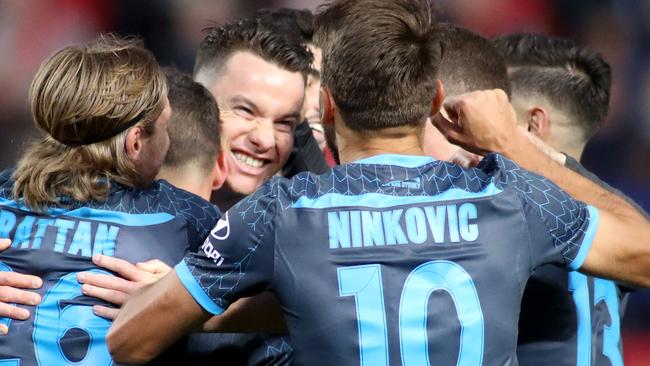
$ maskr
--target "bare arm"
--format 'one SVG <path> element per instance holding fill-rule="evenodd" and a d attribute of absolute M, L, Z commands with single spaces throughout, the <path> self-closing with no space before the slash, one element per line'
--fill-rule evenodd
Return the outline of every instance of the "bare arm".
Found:
<path fill-rule="evenodd" d="M 121 309 L 113 309 L 113 316 L 117 316 L 107 337 L 108 346 L 112 356 L 117 362 L 139 364 L 144 363 L 152 359 L 184 335 L 194 331 L 215 332 L 252 332 L 287 333 L 286 323 L 280 305 L 275 296 L 268 292 L 252 297 L 240 299 L 234 303 L 221 315 L 213 316 L 204 310 L 198 305 L 180 282 L 173 270 L 159 281 L 142 287 L 131 294 L 129 299 Z M 116 291 L 106 290 L 110 294 Z M 140 341 L 132 342 L 133 338 Z"/>
<path fill-rule="evenodd" d="M 599 225 L 590 250 L 580 270 L 592 274 L 646 287 L 650 285 L 650 223 L 628 202 L 549 158 L 517 129 L 515 112 L 510 105 L 504 92 L 499 90 L 472 93 L 453 98 L 444 104 L 452 120 L 448 121 L 441 117 L 435 119 L 434 123 L 450 141 L 476 153 L 499 152 L 518 163 L 522 167 L 546 177 L 576 198 L 599 209 Z"/>
<path fill-rule="evenodd" d="M 143 287 L 135 292 L 123 307 L 114 322 L 106 338 L 109 351 L 114 360 L 119 363 L 136 364 L 142 364 L 152 359 L 173 343 L 184 335 L 194 330 L 200 330 L 204 322 L 212 316 L 200 307 L 181 283 L 174 270 L 167 275 L 157 282 Z"/>
<path fill-rule="evenodd" d="M 119 307 L 108 307 L 100 305 L 93 305 L 94 314 L 110 319 L 114 319 L 118 316 L 120 309 L 134 292 L 141 287 L 155 282 L 174 269 L 159 260 L 151 260 L 147 262 L 132 264 L 125 260 L 101 255 L 95 255 L 92 260 L 98 266 L 116 273 L 122 277 L 88 272 L 83 272 L 78 275 L 79 282 L 83 283 L 82 290 L 85 295 L 99 298 Z M 246 332 L 287 333 L 287 328 L 283 313 L 277 298 L 271 292 L 265 292 L 258 295 L 240 299 L 228 307 L 223 314 L 211 318 L 202 326 L 202 331 L 222 333 L 231 332 L 242 333 Z"/>
<path fill-rule="evenodd" d="M 255 296 L 239 299 L 230 306 L 226 310 L 222 315 L 213 317 L 203 324 L 203 332 L 216 332 L 220 333 L 229 332 L 243 333 L 248 332 L 281 333 L 287 333 L 287 325 L 279 302 L 275 296 L 269 292 L 265 292 Z"/>

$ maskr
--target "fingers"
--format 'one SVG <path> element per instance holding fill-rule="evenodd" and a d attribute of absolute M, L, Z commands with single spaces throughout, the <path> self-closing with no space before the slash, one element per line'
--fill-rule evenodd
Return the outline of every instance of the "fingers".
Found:
<path fill-rule="evenodd" d="M 112 308 L 104 306 L 98 305 L 94 305 L 93 308 L 93 313 L 98 316 L 108 319 L 113 320 L 116 318 L 119 313 L 120 309 L 118 308 Z"/>
<path fill-rule="evenodd" d="M 482 158 L 481 156 L 477 155 L 461 149 L 455 153 L 451 158 L 451 162 L 455 163 L 466 168 L 472 168 L 477 166 L 480 162 Z"/>
<path fill-rule="evenodd" d="M 153 259 L 146 262 L 142 262 L 135 264 L 139 269 L 143 270 L 152 274 L 161 275 L 166 274 L 172 270 L 172 268 L 163 262 L 157 259 Z"/>
<path fill-rule="evenodd" d="M 117 273 L 121 276 L 127 279 L 134 281 L 138 281 L 142 280 L 142 273 L 137 267 L 125 260 L 113 257 L 102 255 L 96 255 L 92 257 L 93 263 L 100 267 L 104 268 Z"/>
<path fill-rule="evenodd" d="M 30 312 L 26 309 L 8 304 L 0 302 L 0 317 L 4 318 L 8 318 L 16 320 L 27 320 L 30 316 Z M 0 328 L 0 335 L 2 332 Z"/>
<path fill-rule="evenodd" d="M 33 289 L 39 289 L 42 285 L 42 280 L 38 277 L 31 275 L 22 274 L 14 272 L 0 272 L 0 286 L 7 286 L 16 288 Z"/>
<path fill-rule="evenodd" d="M 15 288 L 8 286 L 0 286 L 0 301 L 6 303 L 13 303 L 23 305 L 37 305 L 40 303 L 41 299 L 40 295 L 36 293 Z"/>
<path fill-rule="evenodd" d="M 77 280 L 81 283 L 108 290 L 111 290 L 129 294 L 139 287 L 138 283 L 120 278 L 116 276 L 89 272 L 82 272 L 77 275 Z"/>
<path fill-rule="evenodd" d="M 452 122 L 445 118 L 442 114 L 438 113 L 433 117 L 432 121 L 434 125 L 447 140 L 451 143 L 462 147 L 467 150 L 471 149 L 471 146 L 468 146 L 460 125 Z"/>
<path fill-rule="evenodd" d="M 0 238 L 0 251 L 3 251 L 11 246 L 12 241 L 10 239 L 6 238 Z"/>
<path fill-rule="evenodd" d="M 82 292 L 84 295 L 94 297 L 108 302 L 114 304 L 122 306 L 129 298 L 129 294 L 120 291 L 112 290 L 107 289 L 91 285 L 85 284 L 82 287 Z"/>
<path fill-rule="evenodd" d="M 27 320 L 30 316 L 30 312 L 26 309 L 4 303 L 0 303 L 0 317 L 13 319 L 16 320 Z"/>

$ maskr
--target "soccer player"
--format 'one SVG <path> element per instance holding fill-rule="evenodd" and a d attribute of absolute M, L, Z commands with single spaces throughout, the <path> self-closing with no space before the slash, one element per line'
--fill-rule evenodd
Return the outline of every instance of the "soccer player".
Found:
<path fill-rule="evenodd" d="M 266 25 L 275 29 L 280 33 L 292 35 L 300 40 L 313 53 L 314 61 L 310 70 L 305 91 L 305 97 L 302 112 L 304 121 L 297 126 L 294 135 L 294 147 L 283 169 L 283 176 L 290 178 L 303 171 L 308 171 L 320 174 L 325 172 L 329 169 L 324 156 L 325 141 L 323 128 L 320 122 L 319 91 L 320 87 L 320 76 L 321 50 L 313 44 L 313 14 L 307 9 L 300 10 L 296 9 L 281 8 L 270 10 L 260 10 L 252 15 Z"/>
<path fill-rule="evenodd" d="M 507 59 L 513 90 L 511 99 L 519 124 L 552 148 L 566 154 L 553 154 L 560 163 L 604 186 L 608 190 L 615 191 L 578 164 L 586 144 L 607 114 L 611 81 L 610 66 L 595 52 L 567 40 L 532 34 L 513 34 L 496 38 L 494 42 Z M 518 346 L 518 357 L 521 365 L 622 365 L 622 344 L 620 338 L 620 319 L 624 310 L 624 294 L 613 282 L 584 275 L 575 271 L 567 272 L 553 266 L 541 266 L 529 280 L 523 297 Z"/>
<path fill-rule="evenodd" d="M 227 209 L 252 192 L 282 169 L 292 149 L 294 128 L 300 123 L 308 71 L 311 66 L 312 58 L 308 50 L 294 37 L 274 31 L 256 18 L 247 18 L 211 29 L 200 45 L 194 69 L 194 79 L 205 86 L 215 97 L 221 111 L 225 158 L 228 166 L 228 176 L 223 187 L 215 192 L 212 199 L 220 208 Z"/>
<path fill-rule="evenodd" d="M 219 189 L 225 180 L 227 169 L 221 147 L 219 109 L 212 95 L 200 84 L 194 82 L 190 76 L 168 67 L 165 71 L 168 89 L 168 97 L 172 112 L 168 129 L 170 146 L 158 178 L 164 179 L 178 188 L 182 188 L 207 200 L 214 189 Z M 160 358 L 160 362 L 173 360 L 200 364 L 210 364 L 216 359 L 229 365 L 282 365 L 290 363 L 291 349 L 285 337 L 256 334 L 201 334 L 192 334 L 185 343 L 181 343 Z M 124 278 L 84 272 L 82 291 L 87 295 L 96 297 L 118 306 L 122 305 L 133 291 L 144 284 L 155 281 L 158 276 L 172 269 L 164 263 L 156 260 L 134 265 L 122 259 L 99 256 L 93 261 L 99 266 L 120 275 Z M 112 320 L 119 312 L 119 308 L 97 305 L 93 307 L 96 314 Z M 262 311 L 267 303 L 265 297 L 256 304 Z M 179 262 L 183 257 L 177 257 L 170 265 Z"/>
<path fill-rule="evenodd" d="M 175 186 L 209 200 L 213 190 L 220 189 L 225 181 L 227 174 L 227 166 L 222 149 L 222 142 L 219 109 L 213 96 L 201 85 L 193 81 L 190 76 L 172 68 L 166 68 L 165 72 L 169 91 L 168 96 L 172 110 L 168 131 L 170 140 L 170 147 L 157 178 L 166 180 Z"/>
<path fill-rule="evenodd" d="M 95 265 L 91 259 L 99 255 L 122 258 L 132 262 L 143 262 L 155 257 L 170 264 L 191 250 L 195 250 L 220 216 L 218 209 L 198 197 L 154 179 L 162 164 L 169 144 L 167 125 L 171 111 L 167 100 L 165 76 L 153 56 L 139 41 L 104 36 L 90 43 L 62 48 L 43 62 L 33 81 L 29 92 L 34 121 L 47 136 L 30 147 L 14 169 L 0 173 L 0 237 L 12 238 L 12 246 L 0 254 L 1 270 L 35 275 L 42 278 L 43 286 L 38 290 L 41 300 L 37 307 L 25 307 L 30 313 L 25 320 L 3 320 L 9 333 L 0 339 L 0 363 L 27 365 L 109 365 L 113 364 L 104 339 L 111 323 L 93 313 L 93 306 L 109 304 L 84 294 L 77 278 L 78 273 L 109 274 Z"/>
<path fill-rule="evenodd" d="M 501 89 L 510 94 L 510 86 L 504 58 L 489 40 L 464 28 L 448 23 L 442 23 L 440 27 L 440 36 L 444 46 L 444 51 L 438 72 L 438 76 L 444 86 L 446 97 L 459 95 L 477 90 L 494 89 Z M 462 151 L 459 147 L 448 142 L 432 123 L 424 124 L 423 147 L 424 153 L 439 160 L 450 161 L 465 158 L 475 160 L 478 156 Z"/>
<path fill-rule="evenodd" d="M 569 175 L 568 188 L 599 208 L 576 201 L 550 181 L 521 169 L 502 155 L 489 155 L 478 169 L 467 169 L 424 156 L 420 142 L 424 122 L 437 114 L 444 96 L 434 74 L 442 52 L 427 0 L 340 0 L 327 3 L 316 16 L 316 40 L 323 50 L 323 123 L 334 124 L 342 165 L 323 175 L 301 174 L 288 181 L 277 177 L 224 214 L 220 226 L 229 228 L 211 235 L 200 250 L 177 265 L 174 272 L 136 294 L 123 308 L 107 338 L 112 354 L 120 361 L 143 362 L 214 313 L 219 314 L 236 299 L 268 289 L 277 294 L 286 315 L 297 365 L 360 364 L 370 365 L 448 363 L 487 365 L 516 363 L 517 322 L 522 288 L 535 267 L 549 263 L 598 273 L 646 285 L 650 284 L 648 237 L 650 225 L 612 195 L 559 166 L 546 167 L 554 180 Z M 476 153 L 499 145 L 517 129 L 514 115 L 503 91 L 491 91 L 449 100 L 446 108 L 455 124 L 442 132 Z M 485 129 L 484 117 L 501 122 L 497 143 Z M 483 141 L 474 134 L 459 134 L 475 126 L 485 133 Z M 524 150 L 529 142 L 522 137 L 512 146 Z M 547 157 L 534 157 L 546 163 Z"/>

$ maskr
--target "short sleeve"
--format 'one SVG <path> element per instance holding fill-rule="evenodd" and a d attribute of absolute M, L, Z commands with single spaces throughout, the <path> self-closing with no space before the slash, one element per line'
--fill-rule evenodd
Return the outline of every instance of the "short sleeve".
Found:
<path fill-rule="evenodd" d="M 581 267 L 591 247 L 597 229 L 599 213 L 597 209 L 575 199 L 549 180 L 539 175 L 525 170 L 506 158 L 498 155 L 499 163 L 503 171 L 500 177 L 501 184 L 510 189 L 515 190 L 521 202 L 530 238 L 531 261 L 534 268 L 547 263 L 563 266 L 576 270 Z"/>
<path fill-rule="evenodd" d="M 183 284 L 198 303 L 207 311 L 214 314 L 220 314 L 233 302 L 242 297 L 251 296 L 263 291 L 268 287 L 273 276 L 274 266 L 274 217 L 276 213 L 277 200 L 273 184 L 267 183 L 254 194 L 244 199 L 224 214 L 214 227 L 198 251 L 189 254 L 175 267 L 176 273 Z"/>

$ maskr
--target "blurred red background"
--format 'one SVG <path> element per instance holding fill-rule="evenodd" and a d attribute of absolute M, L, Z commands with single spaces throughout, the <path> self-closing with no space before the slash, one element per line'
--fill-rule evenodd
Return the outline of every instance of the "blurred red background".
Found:
<path fill-rule="evenodd" d="M 489 37 L 506 33 L 528 31 L 570 38 L 601 52 L 613 68 L 612 98 L 609 117 L 595 138 L 588 145 L 584 158 L 585 165 L 605 180 L 634 198 L 647 211 L 650 207 L 650 46 L 650 1 L 561 0 L 439 0 L 436 4 L 441 19 L 452 21 Z M 38 135 L 30 119 L 27 94 L 30 81 L 43 58 L 61 46 L 94 38 L 102 31 L 142 37 L 163 65 L 173 64 L 183 71 L 191 72 L 195 51 L 201 39 L 203 27 L 242 16 L 260 8 L 278 7 L 315 8 L 319 2 L 315 0 L 213 0 L 118 0 L 110 1 L 88 0 L 0 0 L 0 169 L 12 165 L 30 138 Z M 646 309 L 650 308 L 650 291 L 639 291 L 632 295 L 623 322 L 626 365 L 650 365 L 650 318 Z"/>

